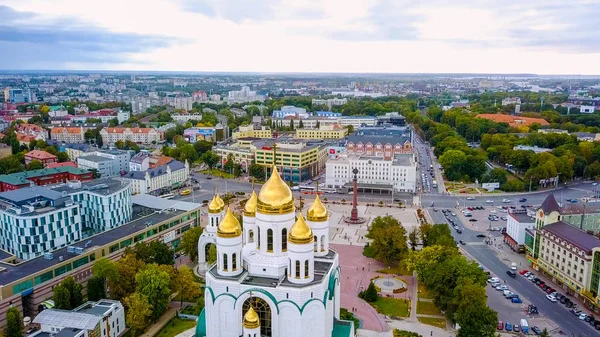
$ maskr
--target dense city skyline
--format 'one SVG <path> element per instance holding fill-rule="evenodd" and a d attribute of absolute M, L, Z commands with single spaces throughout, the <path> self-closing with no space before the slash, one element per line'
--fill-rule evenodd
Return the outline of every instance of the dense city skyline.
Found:
<path fill-rule="evenodd" d="M 417 3 L 410 1 L 351 1 L 319 0 L 297 3 L 285 0 L 259 2 L 166 0 L 153 2 L 151 7 L 141 1 L 88 1 L 84 6 L 71 0 L 47 1 L 30 0 L 26 1 L 3 0 L 0 4 L 0 38 L 5 43 L 0 63 L 5 70 L 49 69 L 66 70 L 115 70 L 237 72 L 455 73 L 525 73 L 548 74 L 600 74 L 600 67 L 595 61 L 599 52 L 595 42 L 600 36 L 593 24 L 600 7 L 590 1 L 580 0 L 567 3 L 554 1 L 504 1 L 500 6 L 492 1 L 480 1 L 476 5 L 462 0 L 449 5 L 442 1 L 430 0 Z"/>

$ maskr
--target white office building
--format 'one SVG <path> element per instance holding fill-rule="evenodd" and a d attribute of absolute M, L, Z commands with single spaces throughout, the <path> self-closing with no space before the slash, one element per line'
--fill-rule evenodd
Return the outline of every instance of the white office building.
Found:
<path fill-rule="evenodd" d="M 274 110 L 272 114 L 273 119 L 274 118 L 281 118 L 281 119 L 292 116 L 292 117 L 299 118 L 309 118 L 311 114 L 308 112 L 303 108 L 299 108 L 292 106 L 284 106 L 279 110 Z"/>
<path fill-rule="evenodd" d="M 507 214 L 506 229 L 506 233 L 504 241 L 514 250 L 524 252 L 525 238 L 525 233 L 527 229 L 534 229 L 535 225 L 535 211 L 530 211 L 530 213 L 526 210 L 512 210 Z"/>
<path fill-rule="evenodd" d="M 379 157 L 343 155 L 333 159 L 329 159 L 326 164 L 326 186 L 329 188 L 350 188 L 353 177 L 353 168 L 358 168 L 358 184 L 361 189 L 384 190 L 398 192 L 407 192 L 414 193 L 416 190 L 416 165 L 413 154 L 396 154 L 392 159 L 388 160 Z"/>
<path fill-rule="evenodd" d="M 264 102 L 265 96 L 259 94 L 255 91 L 250 90 L 250 87 L 244 86 L 238 91 L 229 91 L 228 93 L 227 102 L 231 104 L 232 103 L 240 103 L 253 102 L 257 101 Z M 211 94 L 211 100 L 213 98 Z"/>
<path fill-rule="evenodd" d="M 40 326 L 40 330 L 29 337 L 117 337 L 122 335 L 126 328 L 124 308 L 122 304 L 118 301 L 103 299 L 96 302 L 88 302 L 72 310 L 48 309 L 41 311 L 32 321 Z"/>
<path fill-rule="evenodd" d="M 150 168 L 150 153 L 146 152 L 140 152 L 132 157 L 130 160 L 129 165 L 129 171 L 144 171 Z"/>
<path fill-rule="evenodd" d="M 179 161 L 173 160 L 168 164 L 144 171 L 133 171 L 126 174 L 123 178 L 131 182 L 132 186 L 131 191 L 132 194 L 146 194 L 152 193 L 159 194 L 164 190 L 168 190 L 183 186 L 189 177 L 190 168 L 188 162 L 183 163 Z"/>
<path fill-rule="evenodd" d="M 97 150 L 78 157 L 77 162 L 79 168 L 91 170 L 94 169 L 98 171 L 101 175 L 101 177 L 120 176 L 121 174 L 129 171 L 129 162 L 134 152 L 130 150 L 118 150 L 112 149 L 110 150 Z"/>

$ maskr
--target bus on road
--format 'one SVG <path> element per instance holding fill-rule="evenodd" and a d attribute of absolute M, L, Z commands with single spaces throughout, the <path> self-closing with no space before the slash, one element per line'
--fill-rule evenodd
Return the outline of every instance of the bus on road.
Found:
<path fill-rule="evenodd" d="M 173 193 L 167 193 L 169 194 L 160 195 L 160 198 L 167 199 L 171 199 L 175 197 L 175 194 Z"/>

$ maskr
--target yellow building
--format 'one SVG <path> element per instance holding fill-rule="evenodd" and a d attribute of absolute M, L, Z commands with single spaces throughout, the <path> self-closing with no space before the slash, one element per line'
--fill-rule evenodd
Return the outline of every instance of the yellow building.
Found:
<path fill-rule="evenodd" d="M 232 137 L 234 139 L 251 137 L 254 138 L 272 138 L 272 130 L 266 126 L 262 126 L 259 128 L 255 128 L 253 124 L 248 125 L 240 126 L 237 130 L 233 132 Z"/>
<path fill-rule="evenodd" d="M 229 157 L 231 156 L 235 163 L 240 164 L 244 170 L 253 163 L 254 157 L 254 150 L 250 148 L 253 140 L 245 138 L 241 138 L 234 142 L 230 142 L 223 144 L 219 144 L 213 147 L 213 151 L 220 157 L 220 161 L 221 165 L 225 165 Z"/>
<path fill-rule="evenodd" d="M 325 168 L 325 164 L 327 160 L 327 147 L 316 145 L 309 145 L 303 142 L 276 142 L 276 151 L 274 151 L 274 142 L 267 143 L 263 141 L 261 142 L 254 142 L 251 147 L 254 152 L 254 157 L 255 163 L 264 167 L 268 175 L 273 164 L 274 152 L 277 154 L 276 162 L 282 174 L 283 179 L 287 181 L 298 182 L 307 180 L 319 174 Z"/>
<path fill-rule="evenodd" d="M 346 137 L 348 133 L 348 129 L 339 127 L 336 125 L 325 125 L 327 126 L 322 126 L 318 129 L 296 129 L 296 138 L 301 139 L 340 139 Z"/>

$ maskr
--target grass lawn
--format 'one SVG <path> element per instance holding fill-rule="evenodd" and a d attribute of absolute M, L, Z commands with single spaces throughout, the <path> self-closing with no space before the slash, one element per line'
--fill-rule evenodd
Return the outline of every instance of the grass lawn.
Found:
<path fill-rule="evenodd" d="M 211 170 L 205 170 L 201 171 L 201 173 L 211 175 L 218 177 L 222 177 L 226 179 L 228 179 L 235 178 L 231 174 L 214 168 Z"/>
<path fill-rule="evenodd" d="M 193 320 L 185 320 L 175 317 L 164 326 L 155 337 L 172 337 L 187 330 L 194 328 L 196 326 L 196 322 Z"/>
<path fill-rule="evenodd" d="M 435 306 L 433 302 L 418 301 L 417 304 L 417 314 L 436 315 L 441 315 L 441 313 L 439 309 Z"/>
<path fill-rule="evenodd" d="M 410 300 L 392 298 L 384 297 L 380 297 L 377 301 L 370 303 L 378 312 L 384 315 L 392 317 L 409 317 Z"/>
<path fill-rule="evenodd" d="M 433 295 L 429 293 L 426 287 L 422 283 L 418 283 L 418 297 L 420 298 L 433 299 Z"/>
<path fill-rule="evenodd" d="M 418 317 L 419 322 L 436 327 L 443 329 L 446 329 L 446 319 L 442 318 L 421 317 Z"/>

